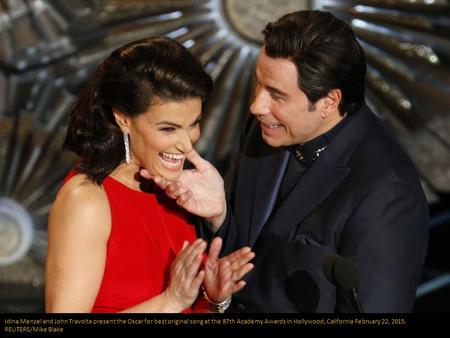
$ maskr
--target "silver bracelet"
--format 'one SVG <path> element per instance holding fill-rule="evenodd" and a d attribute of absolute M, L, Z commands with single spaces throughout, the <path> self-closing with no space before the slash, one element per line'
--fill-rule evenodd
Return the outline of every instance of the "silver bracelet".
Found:
<path fill-rule="evenodd" d="M 219 313 L 223 313 L 227 310 L 231 303 L 232 299 L 231 295 L 223 301 L 218 303 L 212 301 L 207 294 L 207 293 L 203 285 L 202 284 L 202 289 L 203 295 L 205 299 L 208 303 L 212 311 Z"/>

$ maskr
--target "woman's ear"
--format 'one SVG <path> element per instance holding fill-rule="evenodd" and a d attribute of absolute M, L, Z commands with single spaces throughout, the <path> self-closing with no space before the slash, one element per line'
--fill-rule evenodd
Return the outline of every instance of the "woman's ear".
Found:
<path fill-rule="evenodd" d="M 129 131 L 130 119 L 128 116 L 114 108 L 113 109 L 113 114 L 116 122 L 122 131 L 128 133 Z"/>
<path fill-rule="evenodd" d="M 322 118 L 325 118 L 336 113 L 340 114 L 339 113 L 339 105 L 341 101 L 342 97 L 342 95 L 340 89 L 331 89 L 323 99 L 322 111 L 321 112 Z"/>

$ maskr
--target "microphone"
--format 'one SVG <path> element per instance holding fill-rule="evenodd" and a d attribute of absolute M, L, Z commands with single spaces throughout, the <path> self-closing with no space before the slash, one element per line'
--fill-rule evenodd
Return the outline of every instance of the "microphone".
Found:
<path fill-rule="evenodd" d="M 359 272 L 357 266 L 351 259 L 340 256 L 336 254 L 327 254 L 324 258 L 322 264 L 322 269 L 327 280 L 345 292 L 345 293 L 350 295 L 352 306 L 356 309 L 357 313 L 364 313 L 364 310 L 360 301 L 358 293 L 359 281 Z"/>
<path fill-rule="evenodd" d="M 319 301 L 320 290 L 317 284 L 309 272 L 302 270 L 292 272 L 286 280 L 286 293 L 288 298 L 296 307 L 299 313 L 312 313 L 316 311 Z"/>

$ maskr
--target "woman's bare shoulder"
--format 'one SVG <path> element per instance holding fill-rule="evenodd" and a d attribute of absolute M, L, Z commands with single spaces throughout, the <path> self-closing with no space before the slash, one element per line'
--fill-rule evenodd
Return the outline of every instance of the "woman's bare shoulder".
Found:
<path fill-rule="evenodd" d="M 91 181 L 84 174 L 77 174 L 68 180 L 59 191 L 51 210 L 49 226 L 53 223 L 70 225 L 75 223 L 79 229 L 83 227 L 90 227 L 90 225 L 96 225 L 94 229 L 106 231 L 109 233 L 110 227 L 110 212 L 108 198 L 103 187 Z"/>

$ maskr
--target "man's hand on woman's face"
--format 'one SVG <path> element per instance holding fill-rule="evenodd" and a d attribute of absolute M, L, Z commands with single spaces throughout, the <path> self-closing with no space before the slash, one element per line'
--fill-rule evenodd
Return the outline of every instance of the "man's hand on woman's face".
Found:
<path fill-rule="evenodd" d="M 169 197 L 176 199 L 178 204 L 189 212 L 204 218 L 211 222 L 216 231 L 223 222 L 226 215 L 226 203 L 223 179 L 214 166 L 204 159 L 194 150 L 186 154 L 186 158 L 194 165 L 194 169 L 188 169 L 183 171 L 178 180 L 174 181 L 170 181 L 160 176 L 153 176 L 145 169 L 141 169 L 140 173 L 142 177 L 153 180 L 160 188 L 164 190 Z"/>

